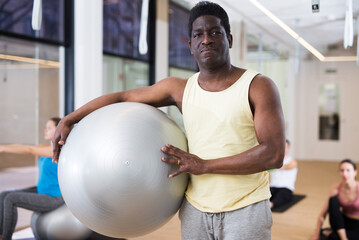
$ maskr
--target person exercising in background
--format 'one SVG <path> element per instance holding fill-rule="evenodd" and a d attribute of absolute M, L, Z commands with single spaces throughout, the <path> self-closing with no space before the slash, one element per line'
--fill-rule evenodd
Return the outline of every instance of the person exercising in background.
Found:
<path fill-rule="evenodd" d="M 57 128 L 53 140 L 54 150 L 54 161 L 58 161 L 61 147 L 65 142 L 72 126 L 93 111 L 107 105 L 120 102 L 139 102 L 158 107 L 173 105 L 177 106 L 183 115 L 184 124 L 188 139 L 189 153 L 185 152 L 167 143 L 161 150 L 167 155 L 160 160 L 166 163 L 179 165 L 179 169 L 168 176 L 171 178 L 185 172 L 190 174 L 190 181 L 179 213 L 182 239 L 244 239 L 271 239 L 272 218 L 269 201 L 270 195 L 268 169 L 281 168 L 284 156 L 285 142 L 284 123 L 282 109 L 277 88 L 271 79 L 255 71 L 236 67 L 231 64 L 229 53 L 233 40 L 230 30 L 228 15 L 222 7 L 212 2 L 202 1 L 190 10 L 189 25 L 189 48 L 196 60 L 200 71 L 188 79 L 173 77 L 166 78 L 153 85 L 105 95 L 91 101 L 62 119 Z"/>
<path fill-rule="evenodd" d="M 286 147 L 284 160 L 283 165 L 280 169 L 275 169 L 270 172 L 271 179 L 270 180 L 270 189 L 272 196 L 270 199 L 271 208 L 277 208 L 293 200 L 293 190 L 294 192 L 298 168 L 297 167 L 298 164 L 296 160 L 292 158 L 289 154 L 290 148 L 290 144 L 289 140 L 286 140 Z"/>
<path fill-rule="evenodd" d="M 19 207 L 38 212 L 46 212 L 55 209 L 64 204 L 58 181 L 57 168 L 57 164 L 52 163 L 52 144 L 50 141 L 49 145 L 24 145 L 18 144 L 0 145 L 0 152 L 18 154 L 31 154 L 37 156 L 41 156 L 38 162 L 39 173 L 37 186 L 24 189 L 2 191 L 0 194 L 0 239 L 5 240 L 10 240 L 16 226 L 17 220 L 17 207 Z M 56 127 L 60 120 L 60 118 L 55 117 L 48 120 L 44 132 L 44 138 L 49 141 L 51 140 L 54 135 Z"/>
<path fill-rule="evenodd" d="M 311 237 L 310 240 L 319 240 L 323 238 L 330 240 L 355 240 L 359 239 L 359 183 L 356 179 L 358 172 L 356 164 L 350 159 L 343 159 L 339 165 L 339 173 L 341 180 L 340 182 L 332 185 L 330 189 L 328 198 L 324 203 L 323 207 L 318 217 L 314 236 Z M 331 230 L 321 229 L 325 219 L 326 215 L 329 215 L 329 221 L 331 228 Z"/>

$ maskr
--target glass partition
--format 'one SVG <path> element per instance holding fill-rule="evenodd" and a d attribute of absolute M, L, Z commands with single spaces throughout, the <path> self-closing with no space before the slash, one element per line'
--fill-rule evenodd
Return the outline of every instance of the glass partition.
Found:
<path fill-rule="evenodd" d="M 142 0 L 104 0 L 103 5 L 103 51 L 106 53 L 144 60 L 149 60 L 149 54 L 141 55 L 139 52 L 139 42 L 141 22 L 141 12 Z M 147 40 L 149 43 L 149 29 L 148 27 L 147 36 Z"/>
<path fill-rule="evenodd" d="M 195 71 L 198 69 L 197 64 L 195 60 L 190 51 L 188 43 L 190 39 L 188 35 L 188 25 L 189 11 L 173 3 L 170 3 L 169 18 L 169 65 L 173 67 L 181 68 Z"/>
<path fill-rule="evenodd" d="M 65 20 L 64 8 L 65 0 L 46 0 L 42 1 L 42 22 L 40 31 L 34 31 L 31 26 L 32 16 L 33 0 L 0 0 L 0 31 L 30 37 L 62 43 L 65 42 L 64 30 Z"/>
<path fill-rule="evenodd" d="M 103 73 L 104 93 L 109 93 L 121 91 L 149 85 L 149 67 L 148 63 L 119 57 L 115 57 L 104 55 L 103 58 Z"/>
<path fill-rule="evenodd" d="M 43 138 L 44 127 L 48 119 L 55 116 L 59 116 L 59 47 L 52 46 L 5 37 L 0 37 L 0 123 L 0 144 L 18 143 L 21 144 L 34 144 L 47 143 Z M 7 161 L 11 166 L 20 163 L 13 158 L 20 160 L 28 158 L 27 156 L 7 155 L 1 154 L 2 167 Z"/>

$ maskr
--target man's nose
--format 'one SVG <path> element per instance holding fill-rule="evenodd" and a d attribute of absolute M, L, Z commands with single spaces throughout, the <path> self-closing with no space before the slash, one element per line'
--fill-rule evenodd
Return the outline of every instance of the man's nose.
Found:
<path fill-rule="evenodd" d="M 203 37 L 202 44 L 207 44 L 205 45 L 212 43 L 213 41 L 212 36 L 210 34 L 206 33 L 204 33 Z"/>

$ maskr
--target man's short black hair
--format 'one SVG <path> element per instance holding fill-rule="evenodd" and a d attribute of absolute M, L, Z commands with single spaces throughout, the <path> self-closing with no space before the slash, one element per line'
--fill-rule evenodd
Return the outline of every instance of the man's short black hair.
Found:
<path fill-rule="evenodd" d="M 230 33 L 230 28 L 229 19 L 227 14 L 225 10 L 219 5 L 215 3 L 207 1 L 201 1 L 198 3 L 191 9 L 189 19 L 188 25 L 188 29 L 189 37 L 191 38 L 193 23 L 198 17 L 205 15 L 212 15 L 219 18 L 228 36 Z"/>

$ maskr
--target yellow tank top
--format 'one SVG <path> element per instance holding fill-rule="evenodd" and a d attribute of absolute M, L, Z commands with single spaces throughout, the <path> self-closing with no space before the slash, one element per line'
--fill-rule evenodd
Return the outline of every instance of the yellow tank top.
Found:
<path fill-rule="evenodd" d="M 258 144 L 255 132 L 253 117 L 249 102 L 249 87 L 252 80 L 258 73 L 252 70 L 247 70 L 237 81 L 228 88 L 219 92 L 209 92 L 202 89 L 198 83 L 198 79 L 199 73 L 194 74 L 188 81 L 185 88 L 182 105 L 184 124 L 188 140 L 189 152 L 203 159 L 213 159 L 235 155 L 252 148 Z M 190 179 L 186 194 L 187 200 L 195 207 L 201 211 L 215 213 L 235 210 L 266 199 L 270 199 L 269 182 L 269 175 L 267 171 L 246 175 L 205 174 L 201 175 L 190 175 Z"/>

